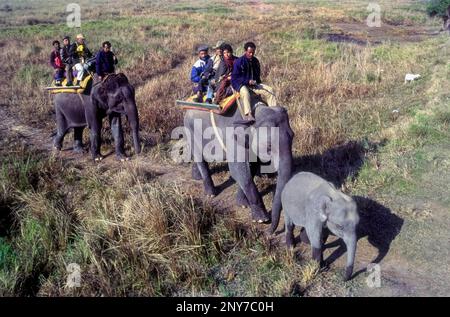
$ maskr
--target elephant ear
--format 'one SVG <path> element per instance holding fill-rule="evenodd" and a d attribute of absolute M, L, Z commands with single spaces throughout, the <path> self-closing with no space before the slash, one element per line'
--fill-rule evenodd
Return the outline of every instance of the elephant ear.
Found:
<path fill-rule="evenodd" d="M 108 94 L 106 90 L 103 86 L 100 85 L 93 93 L 92 95 L 92 99 L 93 99 L 103 107 L 101 108 L 108 108 Z"/>
<path fill-rule="evenodd" d="M 316 200 L 314 208 L 315 210 L 318 214 L 320 221 L 323 222 L 327 221 L 329 214 L 330 210 L 329 209 L 329 205 L 331 201 L 331 197 L 324 195 L 322 195 Z"/>
<path fill-rule="evenodd" d="M 250 141 L 249 138 L 249 129 L 254 123 L 254 121 L 238 120 L 240 121 L 236 121 L 233 123 L 234 131 L 234 139 L 237 143 L 239 147 L 242 147 L 248 150 Z"/>

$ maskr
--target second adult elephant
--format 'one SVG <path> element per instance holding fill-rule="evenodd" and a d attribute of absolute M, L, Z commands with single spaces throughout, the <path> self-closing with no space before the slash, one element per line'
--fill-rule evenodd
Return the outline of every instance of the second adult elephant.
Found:
<path fill-rule="evenodd" d="M 121 115 L 126 115 L 131 127 L 135 152 L 136 154 L 140 154 L 139 125 L 138 111 L 135 100 L 135 90 L 124 74 L 115 74 L 109 76 L 102 82 L 87 88 L 87 93 L 83 94 L 61 93 L 55 95 L 54 102 L 56 114 L 57 128 L 57 134 L 54 140 L 54 145 L 57 150 L 61 150 L 65 134 L 72 128 L 74 129 L 74 147 L 75 151 L 81 151 L 82 147 L 82 134 L 84 127 L 88 126 L 90 130 L 90 147 L 92 156 L 96 160 L 100 160 L 102 157 L 100 153 L 102 121 L 104 117 L 109 117 L 113 138 L 114 138 L 116 155 L 118 159 L 125 159 L 123 131 L 122 128 Z"/>
<path fill-rule="evenodd" d="M 281 192 L 291 175 L 292 167 L 292 143 L 294 134 L 290 126 L 287 111 L 281 107 L 268 107 L 264 105 L 257 105 L 254 112 L 255 122 L 243 121 L 240 111 L 236 108 L 226 115 L 216 115 L 212 118 L 209 112 L 194 110 L 187 110 L 184 119 L 184 125 L 189 138 L 190 149 L 193 153 L 194 160 L 193 169 L 193 178 L 202 179 L 206 193 L 212 195 L 216 194 L 216 188 L 211 177 L 208 162 L 216 161 L 219 156 L 207 151 L 209 142 L 219 141 L 223 146 L 215 148 L 227 163 L 232 177 L 238 184 L 237 201 L 239 205 L 249 205 L 251 209 L 253 220 L 259 222 L 265 222 L 269 220 L 264 203 L 253 179 L 255 175 L 249 156 L 257 151 L 256 156 L 260 157 L 260 152 L 265 152 L 270 159 L 279 164 L 273 164 L 273 172 L 278 171 L 277 184 L 272 206 L 272 231 L 277 227 L 281 206 Z M 246 156 L 243 160 L 237 159 L 237 155 L 243 154 L 235 150 L 235 144 L 229 144 L 228 140 L 234 140 L 239 139 L 242 132 L 246 132 L 255 142 L 256 147 L 249 148 L 248 144 L 240 147 Z M 261 128 L 278 131 L 276 140 L 255 135 Z M 218 140 L 218 135 L 222 135 L 222 141 Z M 270 146 L 275 143 L 279 146 Z M 215 133 L 210 132 L 215 129 Z"/>

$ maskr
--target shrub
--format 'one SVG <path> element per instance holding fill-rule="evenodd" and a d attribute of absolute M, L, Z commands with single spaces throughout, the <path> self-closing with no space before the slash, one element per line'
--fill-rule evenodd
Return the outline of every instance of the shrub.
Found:
<path fill-rule="evenodd" d="M 450 0 L 431 0 L 428 4 L 426 9 L 428 14 L 431 16 L 437 16 L 441 17 L 446 15 L 446 10 L 450 4 Z"/>

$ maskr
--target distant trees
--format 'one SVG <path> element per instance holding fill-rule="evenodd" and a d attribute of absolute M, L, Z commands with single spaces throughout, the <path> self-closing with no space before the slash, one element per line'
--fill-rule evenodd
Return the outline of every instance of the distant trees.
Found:
<path fill-rule="evenodd" d="M 431 17 L 436 16 L 441 17 L 448 16 L 447 11 L 447 10 L 450 5 L 450 0 L 430 0 L 428 4 L 427 5 L 427 12 Z"/>
<path fill-rule="evenodd" d="M 427 6 L 427 12 L 431 17 L 436 16 L 441 17 L 443 20 L 443 26 L 441 30 L 441 31 L 446 30 L 450 31 L 450 0 L 430 0 Z"/>

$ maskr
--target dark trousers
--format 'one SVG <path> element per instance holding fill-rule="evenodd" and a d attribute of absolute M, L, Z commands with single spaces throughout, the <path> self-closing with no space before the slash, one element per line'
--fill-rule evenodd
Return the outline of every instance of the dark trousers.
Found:
<path fill-rule="evenodd" d="M 54 79 L 57 81 L 61 81 L 64 77 L 64 69 L 62 68 L 56 68 L 54 71 Z"/>
<path fill-rule="evenodd" d="M 71 83 L 73 82 L 72 64 L 66 64 L 65 67 L 67 81 Z"/>

